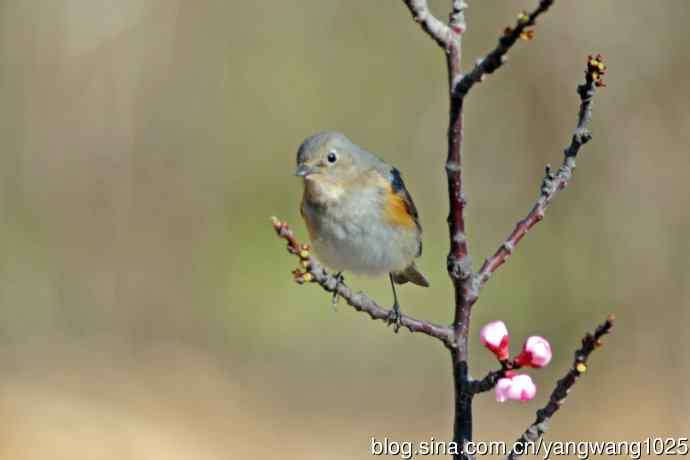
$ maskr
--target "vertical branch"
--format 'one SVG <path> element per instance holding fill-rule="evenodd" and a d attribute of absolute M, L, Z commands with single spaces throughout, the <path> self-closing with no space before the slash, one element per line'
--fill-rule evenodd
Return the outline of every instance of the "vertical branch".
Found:
<path fill-rule="evenodd" d="M 469 278 L 471 274 L 471 262 L 469 256 L 469 249 L 465 232 L 464 211 L 466 204 L 466 199 L 463 187 L 463 165 L 462 158 L 463 128 L 463 99 L 454 96 L 453 86 L 455 81 L 461 76 L 461 35 L 464 30 L 464 12 L 465 4 L 461 1 L 454 1 L 451 15 L 450 26 L 454 34 L 454 40 L 449 43 L 446 49 L 446 54 L 450 102 L 448 135 L 448 149 L 445 167 L 448 181 L 449 205 L 448 223 L 450 240 L 450 250 L 448 256 L 448 272 L 456 287 L 460 287 L 462 281 Z M 464 297 L 462 289 L 456 289 L 461 296 L 456 296 L 456 304 L 454 324 L 459 324 L 465 319 L 460 307 L 464 302 Z"/>
<path fill-rule="evenodd" d="M 455 398 L 454 440 L 460 448 L 472 439 L 472 415 L 471 410 L 472 394 L 469 390 L 468 355 L 468 342 L 471 305 L 475 302 L 478 289 L 474 289 L 469 250 L 465 233 L 464 210 L 467 203 L 463 189 L 462 162 L 463 124 L 463 98 L 455 95 L 454 86 L 461 78 L 461 37 L 465 29 L 464 9 L 468 6 L 461 0 L 453 0 L 448 24 L 443 23 L 431 14 L 426 0 L 403 0 L 410 11 L 413 18 L 432 39 L 445 51 L 448 76 L 448 87 L 450 104 L 449 113 L 449 124 L 447 133 L 448 147 L 445 167 L 448 183 L 449 205 L 448 223 L 450 240 L 450 247 L 447 259 L 447 268 L 454 287 L 453 346 L 448 347 L 451 351 L 453 370 Z M 461 454 L 455 458 L 466 458 Z"/>
<path fill-rule="evenodd" d="M 455 402 L 455 410 L 453 440 L 464 452 L 466 443 L 472 440 L 472 394 L 469 390 L 469 381 L 468 344 L 471 308 L 472 303 L 469 299 L 473 277 L 468 243 L 465 231 L 464 211 L 467 203 L 464 190 L 463 173 L 463 98 L 454 96 L 454 82 L 461 78 L 461 38 L 465 28 L 464 11 L 466 4 L 461 0 L 454 0 L 450 14 L 449 25 L 454 37 L 446 49 L 446 55 L 450 106 L 449 110 L 448 149 L 445 167 L 448 184 L 449 206 L 448 222 L 450 242 L 447 264 L 448 273 L 453 283 L 455 308 L 452 326 L 454 331 L 456 346 L 451 352 L 453 371 Z M 455 458 L 467 458 L 463 452 Z"/>

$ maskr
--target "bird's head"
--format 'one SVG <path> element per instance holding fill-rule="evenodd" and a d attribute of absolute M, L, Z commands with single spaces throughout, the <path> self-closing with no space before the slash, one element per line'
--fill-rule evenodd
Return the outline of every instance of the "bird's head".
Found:
<path fill-rule="evenodd" d="M 354 178 L 368 169 L 363 151 L 343 134 L 336 132 L 321 132 L 309 137 L 300 145 L 297 155 L 297 167 L 295 175 L 308 179 L 322 179 L 339 182 Z"/>

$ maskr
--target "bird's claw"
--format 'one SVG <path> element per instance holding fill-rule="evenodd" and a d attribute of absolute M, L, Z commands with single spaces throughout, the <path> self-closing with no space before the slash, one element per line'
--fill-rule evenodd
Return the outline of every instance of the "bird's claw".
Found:
<path fill-rule="evenodd" d="M 344 277 L 342 274 L 342 272 L 338 272 L 338 273 L 334 275 L 336 282 L 335 288 L 333 292 L 332 297 L 331 303 L 334 310 L 336 310 L 336 305 L 339 299 L 338 288 L 339 286 L 344 284 Z"/>
<path fill-rule="evenodd" d="M 401 315 L 400 310 L 398 305 L 396 303 L 389 312 L 385 322 L 389 325 L 393 325 L 394 332 L 397 334 L 401 326 Z"/>

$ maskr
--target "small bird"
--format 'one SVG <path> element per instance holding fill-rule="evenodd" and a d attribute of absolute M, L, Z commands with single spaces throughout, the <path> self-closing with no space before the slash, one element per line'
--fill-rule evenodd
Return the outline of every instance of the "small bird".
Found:
<path fill-rule="evenodd" d="M 400 310 L 395 285 L 408 282 L 428 288 L 429 283 L 416 267 L 413 260 L 422 254 L 422 231 L 417 210 L 398 170 L 338 132 L 321 132 L 307 138 L 300 146 L 297 155 L 297 167 L 295 175 L 303 178 L 304 187 L 301 214 L 305 221 L 315 254 L 320 261 L 337 272 L 338 282 L 342 282 L 342 271 L 375 276 L 388 274 L 393 292 L 394 303 L 388 321 L 398 331 L 400 324 Z"/>

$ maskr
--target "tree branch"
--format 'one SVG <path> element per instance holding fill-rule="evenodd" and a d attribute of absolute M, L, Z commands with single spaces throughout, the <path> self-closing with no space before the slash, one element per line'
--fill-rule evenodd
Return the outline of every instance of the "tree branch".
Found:
<path fill-rule="evenodd" d="M 354 292 L 340 280 L 327 272 L 311 254 L 309 246 L 300 244 L 286 222 L 282 222 L 273 216 L 272 224 L 278 236 L 286 241 L 288 252 L 299 257 L 301 266 L 305 271 L 299 268 L 293 271 L 293 279 L 299 284 L 310 282 L 318 283 L 324 290 L 336 294 L 346 300 L 346 302 L 356 310 L 366 313 L 373 319 L 386 321 L 390 316 L 390 310 L 382 308 L 372 299 L 362 292 Z M 401 315 L 401 326 L 406 328 L 411 332 L 422 333 L 440 340 L 449 348 L 455 348 L 453 332 L 450 327 L 436 324 L 428 321 L 416 319 L 406 315 Z"/>
<path fill-rule="evenodd" d="M 492 390 L 496 385 L 499 379 L 503 378 L 508 371 L 517 370 L 522 367 L 514 360 L 506 360 L 501 362 L 501 369 L 489 372 L 482 380 L 473 380 L 470 384 L 470 389 L 473 394 L 476 394 Z"/>
<path fill-rule="evenodd" d="M 447 157 L 445 167 L 448 182 L 449 212 L 447 219 L 450 239 L 450 247 L 447 259 L 447 270 L 454 286 L 454 317 L 452 325 L 455 347 L 451 349 L 455 402 L 454 434 L 453 439 L 457 445 L 463 446 L 472 439 L 472 395 L 469 391 L 468 352 L 468 341 L 472 302 L 468 300 L 476 296 L 478 292 L 472 272 L 471 261 L 465 230 L 464 212 L 466 200 L 463 188 L 462 165 L 463 119 L 463 100 L 453 96 L 454 82 L 461 77 L 461 38 L 465 28 L 464 10 L 466 6 L 463 0 L 453 0 L 448 25 L 443 24 L 430 14 L 426 0 L 403 0 L 411 12 L 414 19 L 446 52 L 450 104 L 448 129 L 447 133 L 448 143 Z M 467 458 L 463 453 L 454 458 Z"/>
<path fill-rule="evenodd" d="M 507 59 L 506 55 L 519 38 L 530 40 L 533 36 L 533 31 L 526 29 L 535 25 L 537 17 L 548 10 L 553 4 L 555 0 L 541 0 L 537 8 L 529 14 L 523 12 L 519 15 L 515 27 L 511 28 L 506 28 L 495 49 L 490 52 L 486 57 L 478 61 L 474 68 L 455 82 L 455 86 L 453 90 L 456 97 L 462 98 L 468 93 L 475 83 L 482 81 L 485 75 L 492 73 L 504 64 Z"/>
<path fill-rule="evenodd" d="M 442 22 L 431 13 L 428 6 L 427 0 L 403 0 L 413 16 L 414 21 L 418 23 L 427 34 L 440 46 L 445 49 L 449 48 L 454 40 L 454 33 L 449 26 Z"/>
<path fill-rule="evenodd" d="M 594 333 L 587 333 L 582 340 L 582 346 L 575 352 L 572 366 L 564 377 L 560 379 L 550 397 L 549 401 L 545 407 L 537 411 L 535 420 L 515 442 L 512 449 L 507 458 L 509 460 L 516 460 L 524 454 L 526 443 L 535 442 L 546 432 L 549 419 L 554 415 L 565 401 L 570 389 L 576 382 L 578 377 L 587 371 L 587 359 L 594 350 L 602 345 L 602 337 L 610 332 L 615 318 L 610 314 L 606 321 L 597 327 Z M 516 450 L 517 444 L 522 447 Z"/>
<path fill-rule="evenodd" d="M 478 284 L 480 288 L 484 286 L 494 272 L 503 264 L 512 253 L 515 247 L 531 228 L 543 219 L 545 211 L 551 203 L 557 193 L 564 189 L 571 178 L 576 165 L 576 157 L 581 146 L 588 142 L 592 137 L 590 129 L 593 97 L 597 87 L 605 86 L 602 79 L 606 69 L 601 56 L 588 57 L 585 83 L 578 86 L 578 91 L 581 101 L 576 128 L 573 133 L 570 145 L 564 150 L 564 161 L 556 173 L 552 173 L 550 165 L 546 165 L 546 173 L 541 186 L 540 194 L 536 202 L 526 217 L 517 223 L 512 232 L 491 257 L 486 260 L 477 275 Z"/>

